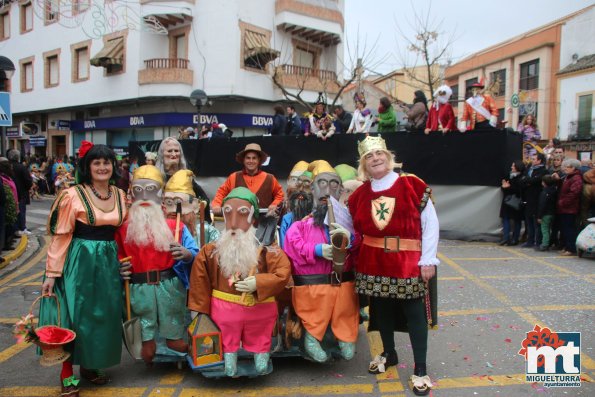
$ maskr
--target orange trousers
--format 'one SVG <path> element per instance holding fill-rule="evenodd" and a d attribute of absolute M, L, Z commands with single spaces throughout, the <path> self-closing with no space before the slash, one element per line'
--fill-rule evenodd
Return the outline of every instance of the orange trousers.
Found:
<path fill-rule="evenodd" d="M 337 339 L 344 342 L 356 342 L 359 325 L 359 308 L 358 299 L 354 287 L 354 281 L 344 282 L 339 286 L 333 286 L 329 284 L 319 285 L 293 286 L 292 301 L 296 313 L 300 318 L 305 329 L 318 340 L 322 341 L 330 322 L 331 330 Z"/>

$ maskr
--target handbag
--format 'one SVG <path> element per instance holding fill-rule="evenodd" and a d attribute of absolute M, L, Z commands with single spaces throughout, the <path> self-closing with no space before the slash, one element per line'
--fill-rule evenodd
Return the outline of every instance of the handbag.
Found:
<path fill-rule="evenodd" d="M 509 195 L 504 198 L 504 204 L 513 209 L 517 211 L 521 209 L 522 202 L 520 197 L 515 195 Z"/>

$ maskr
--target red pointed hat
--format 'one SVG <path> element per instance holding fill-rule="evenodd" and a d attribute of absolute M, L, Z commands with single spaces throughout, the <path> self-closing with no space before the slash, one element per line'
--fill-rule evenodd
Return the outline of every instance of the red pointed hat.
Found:
<path fill-rule="evenodd" d="M 482 77 L 479 81 L 479 82 L 474 83 L 469 87 L 471 88 L 475 87 L 477 88 L 481 88 L 483 89 L 485 87 L 484 80 Z"/>
<path fill-rule="evenodd" d="M 78 154 L 79 158 L 83 158 L 85 155 L 94 145 L 93 143 L 85 140 L 84 139 L 81 143 Z"/>

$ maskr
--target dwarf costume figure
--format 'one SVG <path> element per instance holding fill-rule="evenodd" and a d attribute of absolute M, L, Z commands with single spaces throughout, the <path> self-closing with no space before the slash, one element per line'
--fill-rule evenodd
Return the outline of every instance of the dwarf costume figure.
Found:
<path fill-rule="evenodd" d="M 270 356 L 271 338 L 277 317 L 277 306 L 275 302 L 275 296 L 282 292 L 289 280 L 291 270 L 289 260 L 276 244 L 265 247 L 259 246 L 254 225 L 259 213 L 258 199 L 254 193 L 242 186 L 232 190 L 223 200 L 223 213 L 225 220 L 225 230 L 218 241 L 206 245 L 197 256 L 192 267 L 188 305 L 191 311 L 210 315 L 221 331 L 226 375 L 234 377 L 237 373 L 237 357 L 240 344 L 245 351 L 253 353 L 256 372 L 260 374 L 266 373 Z"/>
<path fill-rule="evenodd" d="M 427 122 L 426 123 L 425 134 L 429 134 L 430 131 L 441 131 L 444 135 L 448 132 L 456 129 L 456 126 L 454 112 L 449 100 L 452 94 L 451 88 L 443 84 L 442 86 L 438 87 L 434 93 L 434 101 L 429 110 Z"/>
<path fill-rule="evenodd" d="M 305 135 L 313 134 L 322 139 L 325 140 L 332 136 L 335 132 L 335 128 L 332 115 L 326 112 L 326 105 L 322 94 L 320 94 L 314 107 L 313 112 L 307 115 L 309 121 L 306 125 L 306 131 Z"/>
<path fill-rule="evenodd" d="M 163 209 L 168 219 L 176 219 L 176 209 L 179 202 L 181 205 L 182 213 L 181 218 L 184 223 L 192 235 L 199 249 L 201 248 L 200 239 L 201 228 L 199 222 L 200 202 L 197 198 L 192 183 L 194 175 L 192 171 L 186 169 L 175 172 L 168 181 L 165 187 L 163 197 Z M 205 220 L 204 222 L 205 244 L 209 242 L 214 241 L 219 238 L 219 231 Z M 187 278 L 184 278 L 184 284 L 187 288 Z M 204 202 L 205 210 L 206 212 L 206 202 Z M 189 273 L 189 267 L 186 272 Z"/>
<path fill-rule="evenodd" d="M 174 241 L 176 221 L 164 217 L 159 194 L 163 187 L 163 180 L 159 169 L 151 165 L 146 165 L 135 169 L 131 186 L 133 202 L 129 210 L 128 220 L 117 230 L 116 237 L 119 258 L 131 258 L 122 263 L 125 270 L 131 263 L 130 276 L 123 269 L 121 275 L 130 278 L 130 295 L 132 315 L 141 319 L 142 345 L 141 356 L 147 364 L 152 363 L 157 348 L 156 339 L 157 335 L 166 339 L 167 348 L 184 354 L 188 347 L 183 338 L 185 331 L 185 311 L 186 291 L 174 268 L 177 261 L 189 267 L 198 252 L 198 248 L 187 228 L 182 225 L 179 241 Z"/>
<path fill-rule="evenodd" d="M 462 132 L 477 129 L 482 129 L 492 127 L 496 127 L 499 113 L 494 100 L 490 95 L 480 93 L 484 88 L 484 84 L 479 82 L 471 85 L 472 96 L 465 101 L 463 115 L 458 129 Z"/>
<path fill-rule="evenodd" d="M 325 223 L 328 207 L 328 203 L 331 198 L 338 199 L 341 189 L 341 181 L 334 169 L 323 159 L 311 163 L 309 169 L 313 175 L 313 188 L 314 210 L 311 217 L 294 222 L 286 233 L 284 244 L 284 250 L 292 261 L 292 272 L 294 283 L 292 303 L 306 331 L 304 342 L 306 353 L 316 362 L 326 362 L 329 356 L 320 343 L 323 339 L 329 325 L 338 342 L 342 357 L 349 360 L 354 356 L 359 322 L 357 297 L 354 290 L 354 274 L 349 266 L 349 261 L 345 262 L 342 276 L 338 277 L 333 268 L 333 246 L 329 243 L 335 235 L 341 235 L 348 244 L 352 234 L 340 224 L 329 221 L 332 231 Z"/>

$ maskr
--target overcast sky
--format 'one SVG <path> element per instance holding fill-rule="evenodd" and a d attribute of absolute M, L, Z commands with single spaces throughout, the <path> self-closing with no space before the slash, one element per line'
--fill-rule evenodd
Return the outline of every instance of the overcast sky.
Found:
<path fill-rule="evenodd" d="M 465 0 L 413 0 L 345 0 L 345 60 L 350 59 L 347 47 L 354 53 L 355 45 L 359 42 L 360 54 L 364 47 L 369 49 L 376 44 L 373 62 L 368 61 L 367 66 L 374 71 L 384 74 L 401 67 L 403 56 L 398 55 L 407 51 L 397 27 L 408 37 L 414 37 L 414 11 L 425 16 L 430 8 L 430 19 L 433 27 L 441 22 L 439 38 L 446 39 L 454 34 L 454 41 L 451 47 L 451 58 L 454 63 L 473 53 L 550 22 L 593 4 L 594 0 L 503 0 L 491 1 Z M 408 63 L 413 63 L 413 58 L 409 55 Z"/>

